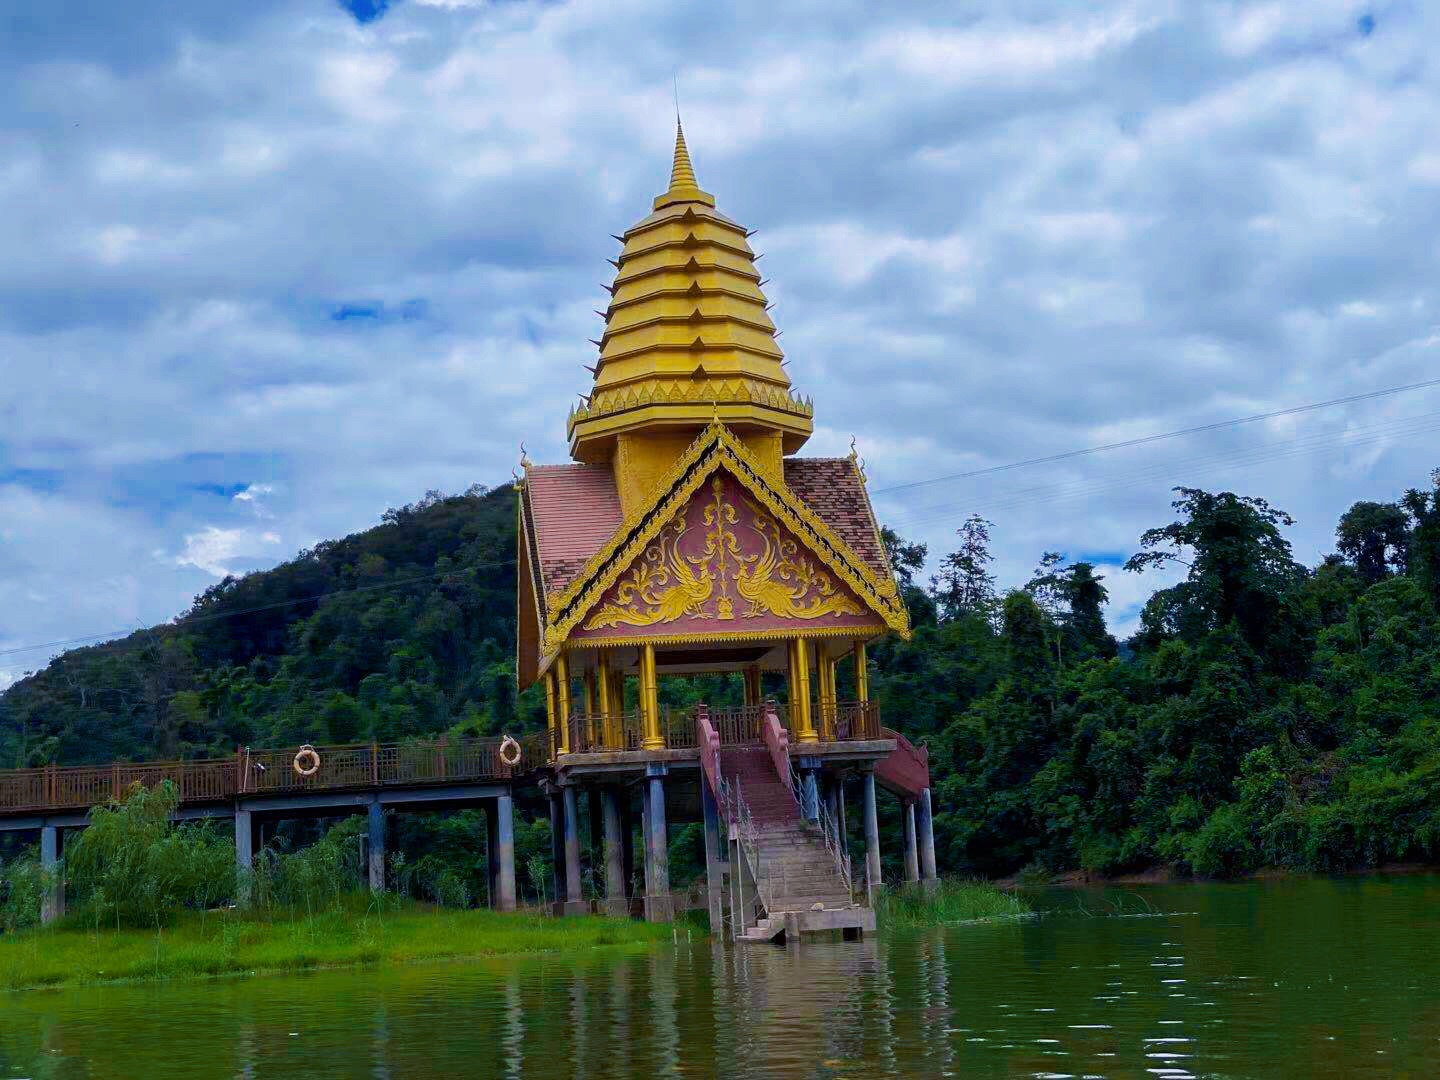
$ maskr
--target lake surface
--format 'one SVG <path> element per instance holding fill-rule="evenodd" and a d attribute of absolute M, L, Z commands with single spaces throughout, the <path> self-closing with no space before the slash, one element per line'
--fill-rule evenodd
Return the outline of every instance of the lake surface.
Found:
<path fill-rule="evenodd" d="M 1030 893 L 1047 915 L 1021 924 L 942 928 L 868 940 L 741 949 L 696 942 L 639 954 L 612 952 L 252 980 L 125 987 L 0 996 L 0 1078 L 248 1078 L 875 1077 L 1107 1077 L 1440 1076 L 1440 877 L 1395 877 Z"/>

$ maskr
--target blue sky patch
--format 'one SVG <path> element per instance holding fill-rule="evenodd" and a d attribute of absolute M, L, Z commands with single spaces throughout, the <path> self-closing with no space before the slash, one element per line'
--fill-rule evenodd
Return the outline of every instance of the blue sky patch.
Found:
<path fill-rule="evenodd" d="M 363 25 L 377 20 L 384 15 L 390 6 L 391 0 L 339 0 L 340 6 L 352 15 L 358 23 Z"/>
<path fill-rule="evenodd" d="M 1365 37 L 1369 37 L 1374 31 L 1376 24 L 1376 20 L 1373 14 L 1369 13 L 1363 13 L 1357 20 L 1357 28 L 1360 34 Z"/>

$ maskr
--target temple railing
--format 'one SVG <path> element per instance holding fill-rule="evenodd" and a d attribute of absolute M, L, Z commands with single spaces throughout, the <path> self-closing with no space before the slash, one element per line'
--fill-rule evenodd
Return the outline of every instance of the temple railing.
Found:
<path fill-rule="evenodd" d="M 866 702 L 838 702 L 829 708 L 830 715 L 826 719 L 826 728 L 822 730 L 822 739 L 828 730 L 829 738 L 836 741 L 873 740 L 883 738 L 878 703 L 872 701 Z"/>
<path fill-rule="evenodd" d="M 148 787 L 167 779 L 176 785 L 182 804 L 226 802 L 249 795 L 314 792 L 506 779 L 544 763 L 544 734 L 538 733 L 520 740 L 520 760 L 511 767 L 500 756 L 501 739 L 440 739 L 391 744 L 370 743 L 314 747 L 319 763 L 313 775 L 303 776 L 294 768 L 298 749 L 243 749 L 230 758 L 150 763 L 118 763 L 102 766 L 47 767 L 38 769 L 0 771 L 0 815 L 83 809 L 121 799 L 135 782 Z"/>
<path fill-rule="evenodd" d="M 763 705 L 714 708 L 709 710 L 709 721 L 718 734 L 722 745 L 732 745 L 762 742 L 765 722 L 772 706 Z"/>
<path fill-rule="evenodd" d="M 617 715 L 595 714 L 575 714 L 569 718 L 566 729 L 568 753 L 591 753 L 638 750 L 641 746 L 642 722 L 639 712 L 631 711 Z M 562 744 L 558 729 L 553 734 L 552 752 L 555 757 L 562 753 Z M 687 745 L 695 746 L 693 733 Z"/>

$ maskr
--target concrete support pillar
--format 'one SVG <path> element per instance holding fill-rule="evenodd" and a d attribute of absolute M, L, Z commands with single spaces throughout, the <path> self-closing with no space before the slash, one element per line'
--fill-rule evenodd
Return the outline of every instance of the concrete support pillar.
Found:
<path fill-rule="evenodd" d="M 41 828 L 40 856 L 42 869 L 52 877 L 42 898 L 40 917 L 42 923 L 48 923 L 63 916 L 65 911 L 64 885 L 61 864 L 63 836 L 58 826 L 46 825 Z"/>
<path fill-rule="evenodd" d="M 253 829 L 251 811 L 238 806 L 234 815 L 234 831 L 236 854 L 237 884 L 237 901 L 240 906 L 246 906 L 253 901 L 253 884 L 254 852 Z"/>
<path fill-rule="evenodd" d="M 915 804 L 908 801 L 905 805 L 904 816 L 905 861 L 906 881 L 911 883 L 919 881 L 919 868 L 916 832 L 916 817 Z"/>
<path fill-rule="evenodd" d="M 722 837 L 718 803 L 707 781 L 702 777 L 700 786 L 706 860 L 708 904 L 711 932 L 718 936 L 723 926 L 725 858 L 727 847 L 726 838 Z"/>
<path fill-rule="evenodd" d="M 872 890 L 882 885 L 881 854 L 880 847 L 875 777 L 873 771 L 866 771 L 863 775 L 863 816 L 866 852 L 867 883 Z"/>
<path fill-rule="evenodd" d="M 602 872 L 604 856 L 603 839 L 603 815 L 601 807 L 601 785 L 592 784 L 587 787 L 588 805 L 587 813 L 589 830 L 589 873 L 597 888 L 603 876 Z"/>
<path fill-rule="evenodd" d="M 642 749 L 651 750 L 665 749 L 665 741 L 660 729 L 660 724 L 655 650 L 653 644 L 647 642 L 641 649 L 641 706 L 643 726 Z"/>
<path fill-rule="evenodd" d="M 634 884 L 636 876 L 634 841 L 635 823 L 630 793 L 627 788 L 620 788 L 617 793 L 620 805 L 622 853 L 624 880 L 624 891 L 627 898 L 635 894 Z"/>
<path fill-rule="evenodd" d="M 565 914 L 583 914 L 589 912 L 583 898 L 580 856 L 578 799 L 576 788 L 572 785 L 563 788 L 563 812 L 565 875 Z"/>
<path fill-rule="evenodd" d="M 607 913 L 616 916 L 628 915 L 622 816 L 618 789 L 611 785 L 607 785 L 601 789 L 602 814 L 604 829 L 604 849 Z"/>
<path fill-rule="evenodd" d="M 839 830 L 839 795 L 838 790 L 839 778 L 833 775 L 826 777 L 822 774 L 825 802 L 832 841 L 838 845 L 842 842 Z"/>
<path fill-rule="evenodd" d="M 552 871 L 552 900 L 557 914 L 561 909 L 566 891 L 565 871 L 563 799 L 557 789 L 549 794 L 550 810 Z"/>
<path fill-rule="evenodd" d="M 930 788 L 925 788 L 918 801 L 916 827 L 919 852 L 920 875 L 928 888 L 934 888 L 938 882 L 934 845 L 932 802 Z"/>
<path fill-rule="evenodd" d="M 801 782 L 800 802 L 802 814 L 809 821 L 818 823 L 820 802 L 819 781 L 820 763 L 818 758 L 808 757 L 801 757 L 798 762 L 798 770 Z"/>
<path fill-rule="evenodd" d="M 845 776 L 837 773 L 834 783 L 836 814 L 837 841 L 842 851 L 848 851 L 848 827 L 845 791 Z"/>
<path fill-rule="evenodd" d="M 515 911 L 517 901 L 513 815 L 513 795 L 506 793 L 497 797 L 492 817 L 496 822 L 496 831 L 497 889 L 491 894 L 497 897 L 496 905 L 500 911 Z"/>
<path fill-rule="evenodd" d="M 385 888 L 385 877 L 386 839 L 383 807 L 376 801 L 371 803 L 368 809 L 368 881 L 370 892 L 382 892 Z"/>
<path fill-rule="evenodd" d="M 673 920 L 673 900 L 670 894 L 668 871 L 668 836 L 665 801 L 665 774 L 663 765 L 658 768 L 652 766 L 647 772 L 646 788 L 647 830 L 646 844 L 647 850 L 646 919 L 652 922 L 669 922 Z"/>

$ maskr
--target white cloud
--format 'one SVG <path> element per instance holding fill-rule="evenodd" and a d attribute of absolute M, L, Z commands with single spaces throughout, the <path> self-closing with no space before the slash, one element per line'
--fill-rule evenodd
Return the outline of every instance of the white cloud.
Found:
<path fill-rule="evenodd" d="M 236 562 L 266 556 L 265 545 L 278 545 L 281 541 L 277 533 L 269 531 L 258 534 L 243 528 L 223 528 L 211 525 L 198 532 L 184 535 L 184 550 L 174 558 L 175 565 L 193 566 L 217 578 L 221 578 L 237 572 Z"/>

